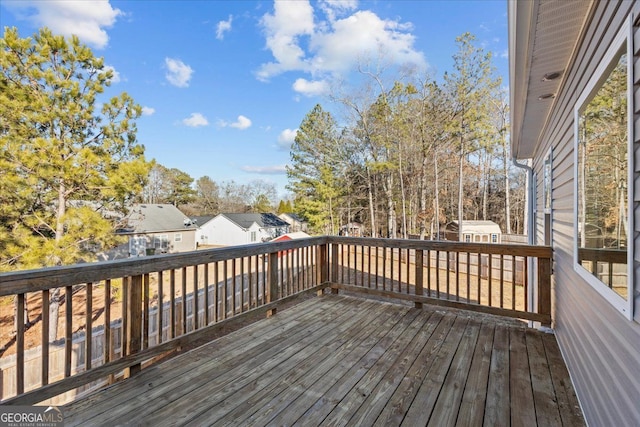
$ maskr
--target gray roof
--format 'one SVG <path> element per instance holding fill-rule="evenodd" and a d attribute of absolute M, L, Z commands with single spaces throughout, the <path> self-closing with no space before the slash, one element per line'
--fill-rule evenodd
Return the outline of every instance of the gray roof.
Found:
<path fill-rule="evenodd" d="M 122 230 L 117 231 L 121 233 L 153 233 L 184 230 L 195 230 L 197 227 L 191 220 L 176 207 L 170 204 L 136 204 L 131 209 L 127 219 L 127 228 Z"/>
<path fill-rule="evenodd" d="M 224 213 L 220 214 L 244 229 L 249 229 L 254 222 L 263 228 L 273 228 L 289 226 L 290 224 L 271 213 Z"/>
<path fill-rule="evenodd" d="M 195 223 L 195 225 L 199 227 L 205 224 L 211 220 L 216 216 L 214 215 L 205 215 L 203 216 L 198 216 L 192 217 L 192 219 Z"/>

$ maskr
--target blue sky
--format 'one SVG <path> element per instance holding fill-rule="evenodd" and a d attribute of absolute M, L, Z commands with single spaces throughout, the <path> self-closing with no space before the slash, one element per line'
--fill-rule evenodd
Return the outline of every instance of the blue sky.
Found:
<path fill-rule="evenodd" d="M 467 31 L 473 33 L 484 48 L 494 53 L 494 64 L 507 85 L 507 33 L 506 0 L 444 1 L 417 0 L 411 1 L 303 0 L 271 1 L 183 1 L 0 0 L 0 26 L 16 26 L 22 37 L 32 36 L 40 26 L 47 26 L 56 33 L 77 35 L 114 70 L 115 80 L 105 94 L 113 96 L 126 91 L 144 108 L 144 114 L 138 121 L 138 139 L 146 148 L 146 156 L 168 167 L 185 171 L 195 179 L 207 175 L 217 182 L 233 180 L 242 184 L 258 179 L 275 183 L 283 196 L 287 182 L 285 166 L 289 161 L 289 147 L 302 120 L 317 102 L 329 111 L 339 108 L 328 99 L 337 81 L 349 78 L 363 58 L 377 56 L 382 50 L 387 63 L 410 64 L 437 78 L 452 68 L 456 37 Z"/>

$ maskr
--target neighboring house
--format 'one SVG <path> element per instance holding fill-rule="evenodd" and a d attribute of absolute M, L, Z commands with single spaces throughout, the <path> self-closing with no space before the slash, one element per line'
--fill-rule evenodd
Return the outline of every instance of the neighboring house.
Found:
<path fill-rule="evenodd" d="M 128 249 L 129 256 L 139 256 L 163 253 L 172 253 L 196 250 L 196 225 L 176 207 L 170 204 L 137 204 L 132 207 L 126 219 L 126 227 L 118 230 L 117 234 L 129 236 Z"/>
<path fill-rule="evenodd" d="M 306 232 L 308 231 L 308 223 L 300 216 L 296 214 L 292 213 L 283 213 L 277 216 L 284 221 L 290 224 L 290 232 L 295 232 L 299 231 Z"/>
<path fill-rule="evenodd" d="M 213 225 L 212 221 L 215 217 L 213 214 L 208 216 L 198 216 L 191 218 L 197 227 L 196 234 L 196 246 L 207 246 L 211 245 L 213 230 Z"/>
<path fill-rule="evenodd" d="M 270 213 L 224 213 L 218 215 L 207 223 L 211 228 L 211 234 L 209 237 L 209 244 L 227 246 L 257 243 L 268 241 L 281 235 L 286 234 L 289 230 L 289 224 L 274 214 Z"/>
<path fill-rule="evenodd" d="M 552 245 L 553 250 L 553 326 L 588 424 L 595 426 L 640 426 L 640 106 L 640 1 L 508 1 L 512 153 L 515 159 L 531 159 L 530 217 L 529 234 L 532 243 Z"/>
<path fill-rule="evenodd" d="M 445 236 L 446 240 L 469 242 L 494 243 L 501 243 L 501 237 L 502 233 L 499 225 L 492 221 L 470 220 L 466 220 L 462 222 L 462 236 L 460 239 L 460 231 L 459 222 L 456 220 L 447 224 L 445 228 Z"/>

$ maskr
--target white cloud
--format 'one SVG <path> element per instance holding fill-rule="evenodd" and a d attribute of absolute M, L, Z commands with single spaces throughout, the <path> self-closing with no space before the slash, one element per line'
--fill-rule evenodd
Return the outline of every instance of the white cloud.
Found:
<path fill-rule="evenodd" d="M 155 113 L 155 109 L 151 107 L 143 106 L 142 109 L 142 115 L 145 116 L 150 116 L 154 114 Z"/>
<path fill-rule="evenodd" d="M 191 67 L 183 63 L 181 60 L 169 58 L 165 58 L 165 65 L 167 69 L 167 73 L 165 75 L 166 79 L 173 85 L 177 87 L 188 87 L 193 71 Z"/>
<path fill-rule="evenodd" d="M 261 174 L 271 175 L 275 175 L 286 174 L 286 165 L 274 165 L 272 166 L 243 166 L 241 169 L 246 172 Z"/>
<path fill-rule="evenodd" d="M 288 150 L 290 149 L 292 144 L 294 141 L 298 131 L 297 129 L 292 130 L 287 128 L 280 133 L 278 137 L 278 145 L 281 149 Z"/>
<path fill-rule="evenodd" d="M 119 83 L 121 80 L 119 72 L 112 66 L 106 65 L 103 67 L 103 71 L 111 70 L 112 74 L 111 84 L 112 83 Z"/>
<path fill-rule="evenodd" d="M 413 64 L 421 68 L 426 68 L 426 61 L 422 52 L 417 51 L 413 48 L 415 37 L 407 31 L 411 29 L 411 24 L 397 22 L 397 21 L 380 19 L 377 15 L 369 11 L 359 11 L 345 19 L 337 20 L 332 27 L 332 31 L 318 34 L 313 39 L 310 47 L 315 53 L 313 60 L 313 68 L 327 71 L 338 72 L 348 71 L 359 58 L 383 55 L 386 59 L 398 64 Z"/>
<path fill-rule="evenodd" d="M 251 120 L 248 118 L 242 115 L 238 116 L 238 117 L 236 122 L 229 124 L 230 127 L 235 128 L 242 130 L 249 128 L 252 124 Z"/>
<path fill-rule="evenodd" d="M 124 14 L 121 10 L 112 7 L 109 1 L 74 1 L 52 0 L 45 1 L 39 0 L 23 0 L 14 2 L 5 2 L 4 6 L 10 9 L 14 9 L 20 13 L 19 18 L 28 20 L 38 27 L 48 27 L 55 34 L 61 34 L 66 36 L 75 35 L 82 41 L 96 48 L 100 49 L 107 46 L 109 38 L 104 28 L 110 28 L 115 22 L 118 17 Z"/>
<path fill-rule="evenodd" d="M 341 15 L 349 11 L 356 9 L 358 5 L 358 0 L 322 0 L 318 3 L 320 7 L 327 16 L 330 21 L 334 21 L 337 15 Z"/>
<path fill-rule="evenodd" d="M 325 81 L 310 81 L 303 78 L 298 78 L 294 83 L 292 87 L 297 92 L 302 94 L 306 96 L 313 96 L 326 94 L 329 90 L 329 84 Z"/>
<path fill-rule="evenodd" d="M 192 113 L 190 117 L 182 120 L 182 123 L 187 126 L 192 127 L 196 127 L 207 126 L 209 123 L 207 119 L 200 113 Z"/>
<path fill-rule="evenodd" d="M 314 22 L 313 8 L 308 1 L 283 2 L 275 0 L 273 14 L 265 14 L 261 21 L 266 37 L 266 46 L 272 53 L 275 61 L 262 64 L 256 72 L 258 79 L 265 81 L 272 77 L 287 71 L 300 71 L 309 73 L 318 81 L 318 76 L 329 76 L 349 71 L 362 58 L 381 56 L 386 60 L 398 65 L 412 64 L 421 69 L 426 69 L 427 65 L 424 54 L 414 48 L 415 38 L 411 32 L 413 28 L 411 23 L 396 20 L 382 19 L 371 11 L 358 11 L 341 19 L 335 19 L 336 14 L 344 14 L 358 6 L 356 1 L 341 2 L 333 0 L 320 2 L 319 6 L 325 13 L 328 20 Z"/>
<path fill-rule="evenodd" d="M 284 71 L 304 69 L 304 59 L 305 53 L 299 45 L 299 37 L 312 35 L 314 30 L 313 9 L 308 1 L 276 1 L 274 3 L 274 13 L 264 15 L 261 21 L 265 31 L 267 48 L 271 51 L 276 61 L 262 65 L 257 74 L 259 79 L 265 80 Z"/>
<path fill-rule="evenodd" d="M 232 27 L 232 22 L 233 18 L 230 14 L 229 17 L 227 21 L 221 21 L 217 23 L 216 37 L 217 39 L 222 40 L 224 37 L 224 33 L 230 31 Z"/>

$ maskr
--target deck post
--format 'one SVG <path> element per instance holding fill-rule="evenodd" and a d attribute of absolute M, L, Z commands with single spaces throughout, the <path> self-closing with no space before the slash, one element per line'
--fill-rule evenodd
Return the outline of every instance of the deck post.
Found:
<path fill-rule="evenodd" d="M 325 244 L 317 246 L 317 259 L 316 280 L 317 284 L 327 284 L 330 278 L 329 276 L 330 272 L 329 267 L 329 245 L 325 243 Z M 332 293 L 337 293 L 337 290 L 332 289 Z"/>
<path fill-rule="evenodd" d="M 418 296 L 422 296 L 424 293 L 424 289 L 423 258 L 423 250 L 419 249 L 416 249 L 415 254 L 415 294 Z M 415 302 L 415 308 L 422 308 L 424 305 L 420 302 Z"/>
<path fill-rule="evenodd" d="M 128 293 L 127 297 L 128 301 L 127 308 L 127 324 L 126 333 L 127 349 L 126 354 L 131 355 L 137 353 L 141 350 L 142 338 L 142 329 L 143 315 L 142 311 L 143 281 L 143 275 L 135 275 L 130 277 L 129 284 L 127 288 Z M 125 377 L 133 376 L 141 370 L 141 364 L 139 363 L 129 367 L 125 372 Z"/>
<path fill-rule="evenodd" d="M 269 270 L 268 279 L 268 288 L 267 303 L 271 303 L 276 301 L 279 299 L 278 266 L 278 252 L 269 252 L 268 265 Z M 275 307 L 267 311 L 267 317 L 270 317 L 276 314 L 277 310 Z"/>
<path fill-rule="evenodd" d="M 338 253 L 339 248 L 338 244 L 331 244 L 331 255 L 330 262 L 331 268 L 329 280 L 332 283 L 336 283 L 338 279 L 338 261 L 339 257 Z M 338 295 L 338 289 L 332 289 L 331 292 Z"/>
<path fill-rule="evenodd" d="M 542 326 L 551 327 L 551 259 L 542 257 L 538 259 L 538 266 L 537 270 L 538 278 L 538 313 L 541 314 L 548 315 L 550 319 L 548 323 L 542 323 Z"/>

